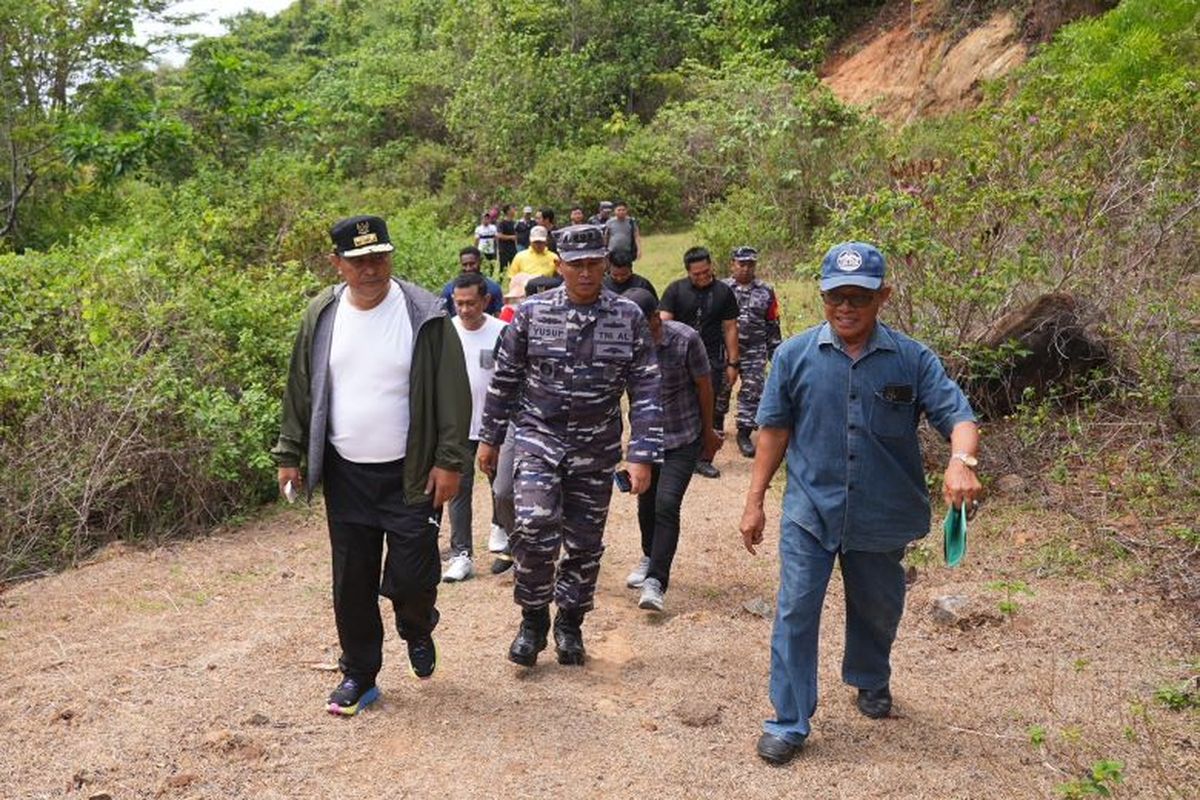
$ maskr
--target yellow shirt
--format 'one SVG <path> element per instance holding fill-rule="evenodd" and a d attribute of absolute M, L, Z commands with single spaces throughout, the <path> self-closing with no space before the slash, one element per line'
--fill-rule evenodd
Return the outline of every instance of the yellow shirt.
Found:
<path fill-rule="evenodd" d="M 532 276 L 538 276 L 553 277 L 557 272 L 557 256 L 547 248 L 540 255 L 531 247 L 516 254 L 509 268 L 509 274 L 510 278 L 519 274 L 528 274 Z"/>

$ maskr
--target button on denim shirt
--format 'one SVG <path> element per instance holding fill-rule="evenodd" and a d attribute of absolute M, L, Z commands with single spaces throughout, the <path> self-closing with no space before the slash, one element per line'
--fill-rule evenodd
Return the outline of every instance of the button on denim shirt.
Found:
<path fill-rule="evenodd" d="M 926 535 L 930 527 L 930 507 L 917 431 L 920 414 L 947 439 L 956 423 L 976 420 L 967 399 L 930 348 L 878 322 L 865 349 L 854 361 L 828 323 L 806 330 L 782 344 L 775 355 L 756 418 L 761 427 L 788 428 L 787 485 L 783 503 L 783 515 L 815 536 L 826 550 L 890 551 Z"/>

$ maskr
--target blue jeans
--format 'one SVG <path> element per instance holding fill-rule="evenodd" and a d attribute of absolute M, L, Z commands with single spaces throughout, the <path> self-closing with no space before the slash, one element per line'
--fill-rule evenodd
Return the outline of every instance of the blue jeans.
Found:
<path fill-rule="evenodd" d="M 816 711 L 820 617 L 835 558 L 840 562 L 846 599 L 846 627 L 842 674 L 843 682 L 860 689 L 878 689 L 890 683 L 890 652 L 904 607 L 905 577 L 902 562 L 904 547 L 890 552 L 826 551 L 813 535 L 785 517 L 781 523 L 780 554 L 780 583 L 771 645 L 770 697 L 776 717 L 764 723 L 764 731 L 798 745 L 810 732 L 809 720 Z"/>

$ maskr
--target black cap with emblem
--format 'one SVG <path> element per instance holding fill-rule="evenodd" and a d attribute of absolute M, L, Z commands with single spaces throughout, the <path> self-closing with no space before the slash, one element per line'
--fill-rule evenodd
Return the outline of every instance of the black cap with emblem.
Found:
<path fill-rule="evenodd" d="M 758 257 L 758 253 L 756 249 L 749 246 L 744 245 L 736 248 L 732 251 L 732 260 L 739 261 L 757 261 Z"/>
<path fill-rule="evenodd" d="M 586 224 L 579 224 L 565 227 L 555 231 L 559 257 L 564 261 L 568 262 L 577 260 L 606 257 L 608 253 L 604 240 L 603 230 L 599 226 Z"/>
<path fill-rule="evenodd" d="M 395 248 L 391 243 L 386 224 L 382 218 L 376 216 L 362 215 L 339 220 L 329 229 L 335 253 L 344 258 L 352 258 L 369 254 L 392 252 Z"/>

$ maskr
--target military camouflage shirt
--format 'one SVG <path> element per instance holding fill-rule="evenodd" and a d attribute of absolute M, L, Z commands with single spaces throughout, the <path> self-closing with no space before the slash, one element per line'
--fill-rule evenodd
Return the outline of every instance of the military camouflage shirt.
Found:
<path fill-rule="evenodd" d="M 481 441 L 498 444 L 510 418 L 516 423 L 517 449 L 576 470 L 609 470 L 621 459 L 621 394 L 629 391 L 631 435 L 626 460 L 643 464 L 661 460 L 663 435 L 659 369 L 647 322 L 636 305 L 605 289 L 593 305 L 571 304 L 563 287 L 538 294 L 522 303 L 501 337 L 494 376 L 489 387 L 480 434 Z"/>
<path fill-rule="evenodd" d="M 778 302 L 772 286 L 756 278 L 748 284 L 743 285 L 736 282 L 735 278 L 730 277 L 722 280 L 732 288 L 738 303 L 739 313 L 738 319 L 739 353 L 767 350 L 769 356 L 781 342 Z"/>

